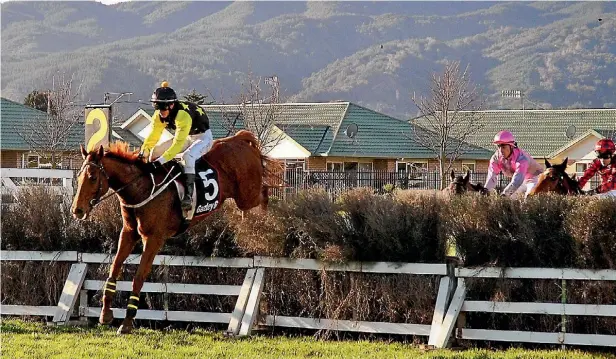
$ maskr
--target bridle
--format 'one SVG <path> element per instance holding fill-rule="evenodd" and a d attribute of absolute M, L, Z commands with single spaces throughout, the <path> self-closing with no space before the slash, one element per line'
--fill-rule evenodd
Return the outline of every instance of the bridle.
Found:
<path fill-rule="evenodd" d="M 134 178 L 128 183 L 117 190 L 113 190 L 112 192 L 105 195 L 101 197 L 101 194 L 103 185 L 101 176 L 99 174 L 98 179 L 98 184 L 97 191 L 95 197 L 89 203 L 93 208 L 99 204 L 106 199 L 117 193 L 118 193 L 137 181 L 141 176 L 140 174 Z M 110 178 L 104 168 L 102 162 L 98 163 L 90 161 L 84 163 L 78 174 L 78 177 L 87 167 L 92 166 L 98 169 L 105 177 L 109 183 Z"/>
<path fill-rule="evenodd" d="M 566 174 L 562 173 L 552 167 L 546 172 L 552 172 L 550 173 L 545 173 L 546 177 L 550 179 L 550 181 L 552 181 L 557 180 L 556 184 L 556 188 L 563 190 L 563 194 L 567 194 L 572 193 L 576 194 L 580 192 L 570 187 L 571 186 L 565 178 Z M 556 179 L 554 178 L 554 174 L 559 178 Z M 557 172 L 556 174 L 553 172 Z"/>

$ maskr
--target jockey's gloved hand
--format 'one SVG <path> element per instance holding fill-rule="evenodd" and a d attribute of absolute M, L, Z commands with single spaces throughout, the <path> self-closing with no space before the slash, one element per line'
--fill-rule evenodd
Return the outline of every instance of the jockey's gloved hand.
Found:
<path fill-rule="evenodd" d="M 142 160 L 144 157 L 144 152 L 143 150 L 139 152 L 137 158 L 138 160 Z"/>

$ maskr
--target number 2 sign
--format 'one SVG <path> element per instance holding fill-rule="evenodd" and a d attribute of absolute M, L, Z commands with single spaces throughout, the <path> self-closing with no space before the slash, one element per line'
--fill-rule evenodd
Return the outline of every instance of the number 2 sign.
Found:
<path fill-rule="evenodd" d="M 111 110 L 110 105 L 94 105 L 85 107 L 85 136 L 86 150 L 89 152 L 97 148 L 101 145 L 105 146 L 109 144 L 111 137 L 110 124 L 109 120 L 111 117 Z"/>

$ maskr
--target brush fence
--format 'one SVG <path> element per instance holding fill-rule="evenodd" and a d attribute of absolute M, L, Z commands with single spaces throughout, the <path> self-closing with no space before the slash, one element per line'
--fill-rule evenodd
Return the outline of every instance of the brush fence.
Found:
<path fill-rule="evenodd" d="M 256 325 L 324 330 L 427 336 L 429 345 L 440 348 L 447 347 L 453 338 L 457 339 L 616 347 L 616 335 L 580 334 L 566 332 L 564 324 L 569 316 L 616 317 L 616 305 L 601 305 L 571 304 L 564 301 L 567 282 L 573 280 L 616 281 L 616 270 L 559 269 L 555 268 L 501 268 L 485 267 L 469 268 L 457 267 L 453 264 L 400 263 L 396 262 L 349 262 L 340 264 L 321 262 L 316 260 L 262 257 L 246 258 L 219 258 L 157 255 L 153 265 L 169 266 L 245 268 L 246 273 L 242 286 L 145 282 L 141 292 L 237 296 L 237 302 L 232 313 L 224 313 L 138 309 L 137 319 L 220 323 L 228 324 L 227 334 L 231 336 L 248 336 Z M 286 316 L 259 315 L 258 310 L 265 276 L 268 268 L 296 270 L 335 271 L 389 274 L 404 274 L 434 276 L 441 276 L 431 324 L 389 323 Z M 2 304 L 0 310 L 1 315 L 53 317 L 52 322 L 59 324 L 67 324 L 72 315 L 84 318 L 99 316 L 101 307 L 88 307 L 88 292 L 101 290 L 105 282 L 85 279 L 88 264 L 112 263 L 113 255 L 70 252 L 3 251 L 0 254 L 1 261 L 40 261 L 73 262 L 57 306 L 30 306 Z M 522 279 L 542 279 L 561 280 L 563 295 L 562 303 L 470 301 L 466 299 L 465 278 Z M 558 315 L 562 316 L 562 325 L 559 332 L 511 331 L 463 328 L 466 312 L 515 313 Z M 131 282 L 117 281 L 117 291 L 131 291 Z M 124 263 L 134 265 L 140 262 L 140 255 L 131 255 Z M 114 318 L 125 317 L 125 309 L 113 308 Z"/>

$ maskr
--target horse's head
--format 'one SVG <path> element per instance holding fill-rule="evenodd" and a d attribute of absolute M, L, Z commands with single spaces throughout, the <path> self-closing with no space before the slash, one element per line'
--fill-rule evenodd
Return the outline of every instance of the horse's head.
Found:
<path fill-rule="evenodd" d="M 562 163 L 555 165 L 551 164 L 547 159 L 544 158 L 546 169 L 540 176 L 539 174 L 538 182 L 530 193 L 530 195 L 551 192 L 561 194 L 574 194 L 579 193 L 579 187 L 576 180 L 570 178 L 566 171 L 568 158 L 566 158 Z"/>
<path fill-rule="evenodd" d="M 104 154 L 104 150 L 102 146 L 97 150 L 87 153 L 83 146 L 80 145 L 82 157 L 85 158 L 78 176 L 78 188 L 72 204 L 71 211 L 74 217 L 81 220 L 86 219 L 93 207 L 109 189 L 109 178 L 103 166 L 102 161 Z"/>
<path fill-rule="evenodd" d="M 470 171 L 467 171 L 464 176 L 456 176 L 454 171 L 452 170 L 450 174 L 451 180 L 450 184 L 447 188 L 448 192 L 455 194 L 463 194 L 469 192 L 477 192 L 483 190 L 483 185 L 480 183 L 473 185 L 470 181 Z"/>

